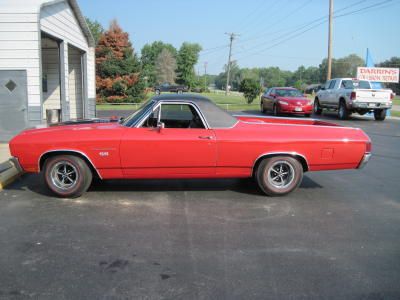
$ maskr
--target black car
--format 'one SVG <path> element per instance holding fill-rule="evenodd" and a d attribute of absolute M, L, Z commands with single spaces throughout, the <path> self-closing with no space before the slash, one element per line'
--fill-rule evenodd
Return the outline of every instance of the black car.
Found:
<path fill-rule="evenodd" d="M 156 94 L 158 95 L 162 92 L 174 92 L 180 94 L 184 92 L 188 92 L 188 88 L 187 86 L 171 84 L 167 83 L 162 83 L 164 84 L 159 85 L 154 88 Z"/>

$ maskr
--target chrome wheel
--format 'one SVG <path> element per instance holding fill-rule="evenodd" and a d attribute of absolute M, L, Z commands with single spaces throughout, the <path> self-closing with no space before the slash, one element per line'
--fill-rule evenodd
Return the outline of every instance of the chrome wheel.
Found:
<path fill-rule="evenodd" d="M 76 167 L 74 165 L 67 161 L 60 161 L 53 166 L 50 172 L 51 182 L 52 180 L 53 185 L 60 189 L 64 190 L 68 190 L 74 187 L 77 183 L 79 178 L 79 174 Z"/>
<path fill-rule="evenodd" d="M 289 163 L 285 161 L 276 161 L 267 171 L 267 175 L 266 177 L 269 183 L 270 184 L 274 187 L 278 189 L 283 189 L 289 186 L 293 181 L 295 177 L 295 171 L 292 165 Z"/>

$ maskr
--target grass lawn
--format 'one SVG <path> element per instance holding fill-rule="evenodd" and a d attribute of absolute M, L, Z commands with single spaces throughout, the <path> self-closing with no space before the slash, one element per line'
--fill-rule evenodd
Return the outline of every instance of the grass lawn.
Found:
<path fill-rule="evenodd" d="M 247 104 L 245 98 L 241 94 L 233 93 L 227 96 L 223 93 L 202 93 L 197 95 L 205 96 L 210 99 L 222 108 L 229 111 L 257 110 L 259 110 L 259 98 L 254 99 L 253 104 Z M 129 104 L 99 104 L 96 106 L 97 110 L 136 110 L 141 105 L 140 103 L 135 105 Z M 153 94 L 148 94 L 147 99 L 155 95 Z"/>
<path fill-rule="evenodd" d="M 400 111 L 396 111 L 392 110 L 390 111 L 391 115 L 391 116 L 398 117 L 400 117 Z"/>

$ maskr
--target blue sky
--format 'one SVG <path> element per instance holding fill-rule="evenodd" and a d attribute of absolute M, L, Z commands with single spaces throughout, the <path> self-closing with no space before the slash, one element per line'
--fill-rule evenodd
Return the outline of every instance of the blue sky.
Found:
<path fill-rule="evenodd" d="M 208 64 L 207 73 L 218 74 L 226 63 L 228 54 L 228 37 L 224 32 L 234 32 L 239 34 L 233 45 L 233 57 L 241 67 L 262 67 L 277 66 L 285 70 L 295 70 L 299 65 L 317 66 L 326 55 L 328 23 L 318 24 L 324 21 L 323 17 L 327 16 L 329 0 L 248 0 L 244 1 L 222 0 L 171 0 L 167 1 L 157 0 L 135 1 L 113 0 L 77 0 L 85 16 L 100 22 L 104 27 L 108 27 L 110 20 L 116 18 L 124 30 L 128 32 L 136 52 L 140 53 L 140 49 L 147 43 L 159 40 L 173 44 L 177 48 L 185 41 L 199 43 L 203 48 L 196 71 L 204 73 L 204 61 Z M 400 0 L 335 0 L 334 5 L 336 15 L 347 14 L 334 20 L 333 40 L 333 56 L 339 58 L 354 52 L 364 58 L 368 46 L 376 63 L 400 55 L 400 32 L 398 24 L 398 12 L 400 12 Z"/>

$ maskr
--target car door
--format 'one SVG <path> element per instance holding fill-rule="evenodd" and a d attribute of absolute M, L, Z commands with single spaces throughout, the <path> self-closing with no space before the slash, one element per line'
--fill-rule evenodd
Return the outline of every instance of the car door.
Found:
<path fill-rule="evenodd" d="M 216 149 L 216 138 L 213 130 L 208 128 L 197 107 L 190 103 L 173 103 L 169 102 L 159 104 L 143 123 L 134 128 L 127 128 L 121 142 L 120 154 L 123 173 L 126 178 L 190 178 L 211 177 L 215 174 L 217 154 Z"/>
<path fill-rule="evenodd" d="M 331 80 L 328 80 L 325 85 L 323 90 L 320 91 L 318 97 L 320 104 L 325 106 L 326 105 L 328 104 L 329 98 L 329 87 L 331 83 Z"/>
<path fill-rule="evenodd" d="M 333 106 L 337 106 L 336 94 L 337 90 L 336 87 L 336 83 L 339 81 L 337 80 L 331 80 L 328 90 L 327 103 L 327 105 L 333 107 Z"/>
<path fill-rule="evenodd" d="M 266 108 L 268 111 L 272 111 L 273 109 L 273 105 L 275 100 L 274 96 L 276 92 L 276 89 L 270 89 L 268 95 L 267 93 L 266 102 Z"/>

